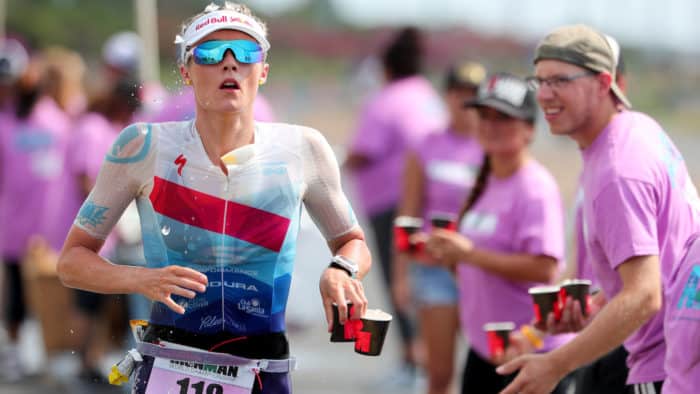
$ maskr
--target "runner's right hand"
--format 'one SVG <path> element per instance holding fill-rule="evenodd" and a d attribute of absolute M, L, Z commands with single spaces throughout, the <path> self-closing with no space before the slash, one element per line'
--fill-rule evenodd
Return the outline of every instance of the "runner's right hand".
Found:
<path fill-rule="evenodd" d="M 146 269 L 140 279 L 139 293 L 154 301 L 163 303 L 176 313 L 185 314 L 185 308 L 178 304 L 172 299 L 172 295 L 176 295 L 191 299 L 193 299 L 196 295 L 195 291 L 201 293 L 205 292 L 208 281 L 206 275 L 190 268 L 175 265 L 162 268 Z"/>

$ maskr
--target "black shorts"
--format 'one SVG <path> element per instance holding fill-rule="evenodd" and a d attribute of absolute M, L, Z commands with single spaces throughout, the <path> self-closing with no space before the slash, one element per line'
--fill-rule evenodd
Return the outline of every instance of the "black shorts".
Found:
<path fill-rule="evenodd" d="M 24 295 L 24 285 L 21 273 L 21 268 L 18 260 L 10 259 L 4 261 L 5 268 L 4 289 L 5 287 L 4 298 L 5 322 L 10 325 L 16 325 L 22 323 L 26 317 L 27 312 L 26 301 Z"/>

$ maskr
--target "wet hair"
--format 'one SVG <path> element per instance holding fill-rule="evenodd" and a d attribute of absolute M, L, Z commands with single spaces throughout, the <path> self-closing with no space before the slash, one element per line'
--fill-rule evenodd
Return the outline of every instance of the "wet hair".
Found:
<path fill-rule="evenodd" d="M 491 164 L 489 155 L 485 153 L 474 185 L 462 208 L 458 217 L 460 222 L 468 211 L 476 204 L 483 194 L 486 188 L 491 171 Z"/>
<path fill-rule="evenodd" d="M 421 72 L 422 68 L 422 60 L 424 52 L 421 33 L 416 27 L 408 27 L 401 30 L 394 39 L 384 51 L 381 57 L 384 68 L 388 73 L 391 80 L 399 79 L 415 75 Z"/>

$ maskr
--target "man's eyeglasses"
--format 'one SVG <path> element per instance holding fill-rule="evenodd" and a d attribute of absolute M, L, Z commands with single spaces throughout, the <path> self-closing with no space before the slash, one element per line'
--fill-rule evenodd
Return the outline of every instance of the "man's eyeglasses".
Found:
<path fill-rule="evenodd" d="M 577 79 L 586 77 L 596 75 L 596 73 L 589 71 L 585 71 L 580 73 L 569 75 L 558 75 L 546 78 L 540 78 L 535 76 L 529 77 L 525 80 L 530 88 L 536 91 L 545 85 L 553 89 L 558 89 L 563 87 L 567 85 L 571 82 Z"/>

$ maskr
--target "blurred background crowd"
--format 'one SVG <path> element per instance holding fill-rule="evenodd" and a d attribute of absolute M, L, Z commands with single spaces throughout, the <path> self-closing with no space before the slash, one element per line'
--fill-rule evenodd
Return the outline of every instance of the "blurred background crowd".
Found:
<path fill-rule="evenodd" d="M 0 391 L 33 387 L 26 376 L 66 376 L 93 386 L 85 392 L 101 391 L 111 357 L 129 345 L 127 318 L 147 316 L 149 303 L 142 297 L 97 296 L 62 288 L 55 275 L 55 256 L 117 133 L 134 121 L 158 122 L 191 119 L 194 111 L 192 91 L 182 84 L 174 60 L 177 54 L 173 39 L 183 19 L 204 7 L 209 1 L 173 0 L 104 1 L 100 0 L 0 0 L 0 245 L 2 253 L 2 296 L 4 331 L 0 346 Z M 693 178 L 700 176 L 700 139 L 696 136 L 700 114 L 700 3 L 692 0 L 576 3 L 539 0 L 474 2 L 469 1 L 252 0 L 246 3 L 269 24 L 271 73 L 255 104 L 256 120 L 303 124 L 320 130 L 332 144 L 341 165 L 346 160 L 344 183 L 373 246 L 375 259 L 391 260 L 375 247 L 390 243 L 374 226 L 372 207 L 362 206 L 362 193 L 349 169 L 359 165 L 350 145 L 359 129 L 363 104 L 384 86 L 387 52 L 401 26 L 419 26 L 424 54 L 419 71 L 437 98 L 455 77 L 455 66 L 466 61 L 480 64 L 489 72 L 508 72 L 524 77 L 532 74 L 532 50 L 543 32 L 564 23 L 585 22 L 595 26 L 618 39 L 625 59 L 628 94 L 635 108 L 657 118 L 684 154 Z M 313 336 L 300 342 L 322 352 L 326 342 L 316 281 L 329 256 L 323 240 L 309 220 L 304 220 L 288 316 L 290 330 Z M 532 151 L 557 180 L 566 210 L 572 212 L 580 163 L 574 142 L 547 137 L 545 122 L 537 122 Z M 376 392 L 420 390 L 421 367 L 398 323 L 394 323 L 380 383 L 394 386 Z M 134 208 L 127 212 L 101 253 L 119 264 L 143 264 L 138 223 Z M 377 263 L 368 284 L 369 300 L 393 311 L 390 285 L 379 279 L 383 271 Z M 449 100 L 439 100 L 434 116 L 439 120 L 450 114 Z M 390 199 L 400 195 L 399 181 L 382 183 Z M 415 312 L 403 305 L 406 320 L 415 319 Z M 567 232 L 573 224 L 573 212 L 567 217 Z M 396 200 L 381 209 L 397 206 Z"/>

